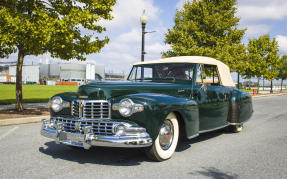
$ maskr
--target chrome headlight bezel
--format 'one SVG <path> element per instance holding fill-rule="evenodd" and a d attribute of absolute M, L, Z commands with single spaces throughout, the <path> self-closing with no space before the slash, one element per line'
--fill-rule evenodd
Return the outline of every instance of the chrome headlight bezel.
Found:
<path fill-rule="evenodd" d="M 62 110 L 63 108 L 63 99 L 59 96 L 55 96 L 51 98 L 49 104 L 50 108 L 55 112 L 58 112 Z"/>
<path fill-rule="evenodd" d="M 131 116 L 133 113 L 133 108 L 134 104 L 132 100 L 128 98 L 124 98 L 126 99 L 122 99 L 119 104 L 119 111 L 122 116 L 127 117 Z"/>
<path fill-rule="evenodd" d="M 131 99 L 127 98 L 122 99 L 119 103 L 117 103 L 113 104 L 112 109 L 114 110 L 118 110 L 121 115 L 125 117 L 128 117 L 137 112 L 140 112 L 144 110 L 144 105 L 140 104 L 138 104 L 134 103 Z"/>

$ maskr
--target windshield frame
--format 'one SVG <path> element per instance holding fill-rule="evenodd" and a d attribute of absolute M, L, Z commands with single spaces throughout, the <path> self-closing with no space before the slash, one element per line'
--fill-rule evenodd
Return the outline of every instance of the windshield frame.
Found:
<path fill-rule="evenodd" d="M 133 66 L 127 78 L 128 81 L 179 81 L 192 83 L 196 74 L 196 63 L 160 63 L 158 64 L 145 64 L 133 65 Z M 189 79 L 176 78 L 172 77 L 158 78 L 136 78 L 137 76 L 138 71 L 141 71 L 136 68 L 141 67 L 149 67 L 158 68 L 155 66 L 159 66 L 160 65 L 184 65 L 187 67 L 189 66 L 192 70 L 191 74 L 190 72 L 189 75 Z M 158 73 L 157 71 L 156 73 Z"/>

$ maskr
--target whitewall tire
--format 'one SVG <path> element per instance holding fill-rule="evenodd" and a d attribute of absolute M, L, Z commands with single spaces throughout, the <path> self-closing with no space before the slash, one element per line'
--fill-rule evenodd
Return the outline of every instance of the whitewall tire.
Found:
<path fill-rule="evenodd" d="M 152 146 L 147 152 L 148 157 L 152 159 L 157 161 L 161 161 L 169 159 L 173 154 L 177 146 L 179 135 L 179 126 L 177 118 L 175 114 L 174 113 L 170 113 L 166 118 L 161 128 L 157 137 Z"/>

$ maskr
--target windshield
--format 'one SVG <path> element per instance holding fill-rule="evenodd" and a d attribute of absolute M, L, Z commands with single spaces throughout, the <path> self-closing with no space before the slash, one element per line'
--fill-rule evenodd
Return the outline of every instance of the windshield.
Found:
<path fill-rule="evenodd" d="M 176 80 L 174 79 L 185 80 L 191 80 L 193 75 L 194 64 L 148 64 L 150 65 L 134 66 L 128 78 L 128 80 L 152 80 L 165 79 L 169 79 Z"/>

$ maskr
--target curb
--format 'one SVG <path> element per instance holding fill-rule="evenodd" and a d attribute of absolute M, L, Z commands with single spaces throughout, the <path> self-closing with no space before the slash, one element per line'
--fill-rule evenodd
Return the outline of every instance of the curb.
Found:
<path fill-rule="evenodd" d="M 32 117 L 20 118 L 4 119 L 0 119 L 0 126 L 16 125 L 21 124 L 34 123 L 41 122 L 42 119 L 48 119 L 51 117 L 49 116 L 41 116 L 37 117 Z"/>
<path fill-rule="evenodd" d="M 287 93 L 280 93 L 278 94 L 270 94 L 262 95 L 258 95 L 252 96 L 252 98 L 256 98 L 265 97 L 280 96 L 287 95 Z"/>
<path fill-rule="evenodd" d="M 23 107 L 26 108 L 48 108 L 48 103 L 23 103 Z M 0 110 L 6 110 L 15 109 L 15 104 L 3 105 L 2 103 L 0 106 Z"/>

